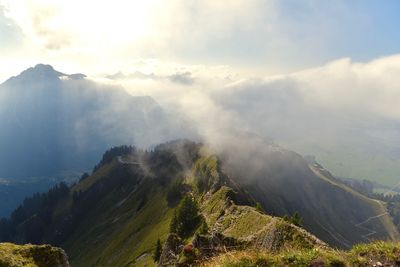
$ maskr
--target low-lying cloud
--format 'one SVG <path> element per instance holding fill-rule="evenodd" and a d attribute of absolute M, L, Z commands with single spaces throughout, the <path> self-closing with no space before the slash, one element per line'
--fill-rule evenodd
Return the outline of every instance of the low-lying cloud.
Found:
<path fill-rule="evenodd" d="M 189 85 L 193 84 L 195 80 L 191 72 L 187 71 L 183 72 L 179 72 L 171 74 L 165 76 L 161 75 L 157 75 L 153 73 L 147 74 L 139 71 L 135 71 L 134 73 L 129 74 L 125 74 L 121 72 L 118 72 L 114 74 L 104 76 L 108 79 L 115 80 L 150 80 L 157 81 L 168 80 L 174 83 L 176 83 L 184 85 Z"/>
<path fill-rule="evenodd" d="M 152 96 L 163 105 L 192 121 L 202 135 L 211 140 L 214 132 L 229 131 L 236 129 L 250 131 L 265 137 L 272 138 L 278 143 L 305 154 L 315 154 L 339 175 L 370 178 L 381 174 L 383 179 L 392 180 L 396 178 L 381 170 L 372 171 L 368 166 L 368 160 L 376 162 L 381 158 L 389 160 L 379 168 L 393 168 L 398 163 L 394 155 L 400 155 L 399 129 L 400 109 L 398 105 L 400 98 L 400 55 L 394 55 L 364 63 L 354 62 L 347 58 L 334 61 L 322 66 L 286 75 L 243 79 L 228 79 L 193 76 L 195 82 L 184 86 L 165 80 L 158 80 L 145 84 L 125 83 L 125 87 L 133 94 L 147 94 Z M 356 157 L 357 163 L 353 162 Z"/>

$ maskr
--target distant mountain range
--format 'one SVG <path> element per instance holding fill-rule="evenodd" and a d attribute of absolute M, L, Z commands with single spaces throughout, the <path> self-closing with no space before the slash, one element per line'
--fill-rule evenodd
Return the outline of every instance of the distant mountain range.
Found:
<path fill-rule="evenodd" d="M 147 96 L 131 96 L 122 89 L 101 85 L 85 79 L 83 74 L 66 75 L 53 69 L 51 66 L 40 64 L 24 71 L 20 75 L 11 78 L 0 85 L 0 120 L 2 125 L 0 135 L 0 177 L 13 178 L 25 178 L 35 176 L 52 175 L 64 170 L 86 170 L 97 162 L 102 152 L 111 146 L 127 144 L 140 144 L 140 146 L 148 146 L 178 136 L 177 132 L 184 129 L 173 122 L 153 99 Z"/>
<path fill-rule="evenodd" d="M 100 84 L 85 78 L 85 74 L 74 74 L 70 75 L 54 70 L 52 66 L 40 64 L 28 69 L 17 76 L 9 79 L 0 85 L 0 176 L 15 181 L 28 179 L 32 177 L 60 177 L 60 173 L 72 173 L 88 171 L 99 159 L 103 151 L 112 146 L 128 144 L 136 144 L 142 147 L 148 147 L 174 138 L 187 136 L 189 127 L 165 112 L 150 96 L 133 96 L 127 93 L 123 88 Z M 3 185 L 0 190 L 10 190 Z M 0 214 L 4 214 L 0 209 Z"/>

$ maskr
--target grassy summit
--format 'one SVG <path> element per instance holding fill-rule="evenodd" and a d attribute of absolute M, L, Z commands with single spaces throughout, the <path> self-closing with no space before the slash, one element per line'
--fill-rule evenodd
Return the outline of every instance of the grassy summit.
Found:
<path fill-rule="evenodd" d="M 226 253 L 199 264 L 204 267 L 212 266 L 235 267 L 249 267 L 256 266 L 261 267 L 274 266 L 279 267 L 287 266 L 302 267 L 317 266 L 322 267 L 326 266 L 337 267 L 358 267 L 381 266 L 399 266 L 400 262 L 400 243 L 385 242 L 380 241 L 369 244 L 362 244 L 354 246 L 350 251 L 343 251 L 328 249 L 318 249 L 288 250 L 277 253 L 271 253 L 264 251 L 249 250 L 243 251 L 237 251 Z"/>
<path fill-rule="evenodd" d="M 69 266 L 66 254 L 62 249 L 50 246 L 51 245 L 17 245 L 10 243 L 0 243 L 0 266 L 3 267 L 45 267 L 49 266 L 60 267 L 65 267 Z"/>

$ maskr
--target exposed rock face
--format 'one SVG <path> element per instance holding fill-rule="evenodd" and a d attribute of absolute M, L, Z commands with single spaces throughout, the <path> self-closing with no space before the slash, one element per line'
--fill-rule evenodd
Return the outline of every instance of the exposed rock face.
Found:
<path fill-rule="evenodd" d="M 193 246 L 199 250 L 202 257 L 210 257 L 222 253 L 226 252 L 233 249 L 244 248 L 247 243 L 242 241 L 239 241 L 231 237 L 227 237 L 219 233 L 213 233 L 210 235 L 197 235 L 192 239 Z"/>
<path fill-rule="evenodd" d="M 4 266 L 17 267 L 21 266 L 44 267 L 69 267 L 68 257 L 64 251 L 60 248 L 53 247 L 49 245 L 33 245 L 29 244 L 25 245 L 17 245 L 10 243 L 0 243 L 0 266 Z"/>
<path fill-rule="evenodd" d="M 159 262 L 158 266 L 174 266 L 178 261 L 178 257 L 183 248 L 183 244 L 181 239 L 178 235 L 171 233 L 168 237 L 164 245 L 162 253 Z"/>
<path fill-rule="evenodd" d="M 210 235 L 195 235 L 193 238 L 191 243 L 185 246 L 183 244 L 182 240 L 175 234 L 170 234 L 167 239 L 164 245 L 162 254 L 160 258 L 158 266 L 185 266 L 185 264 L 180 264 L 180 259 L 183 254 L 196 254 L 195 250 L 199 251 L 199 255 L 196 255 L 197 260 L 212 257 L 230 250 L 234 250 L 240 248 L 244 248 L 248 243 L 239 241 L 234 238 L 225 236 L 219 233 L 213 233 Z"/>

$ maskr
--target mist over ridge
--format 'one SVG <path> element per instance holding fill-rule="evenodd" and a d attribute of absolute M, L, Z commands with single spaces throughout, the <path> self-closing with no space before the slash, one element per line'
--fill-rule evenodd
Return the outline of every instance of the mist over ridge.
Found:
<path fill-rule="evenodd" d="M 148 94 L 168 109 L 173 110 L 189 119 L 200 134 L 206 139 L 212 139 L 213 133 L 230 129 L 250 131 L 304 155 L 315 155 L 317 160 L 338 176 L 372 180 L 391 185 L 396 184 L 399 167 L 400 144 L 399 142 L 400 112 L 397 104 L 400 99 L 397 88 L 400 70 L 400 55 L 393 55 L 363 63 L 352 61 L 348 58 L 337 60 L 321 66 L 289 74 L 263 77 L 257 76 L 241 78 L 228 70 L 227 74 L 207 72 L 201 69 L 187 67 L 193 80 L 191 84 L 179 84 L 166 80 L 138 77 L 113 78 L 112 81 L 122 85 L 133 95 Z"/>

